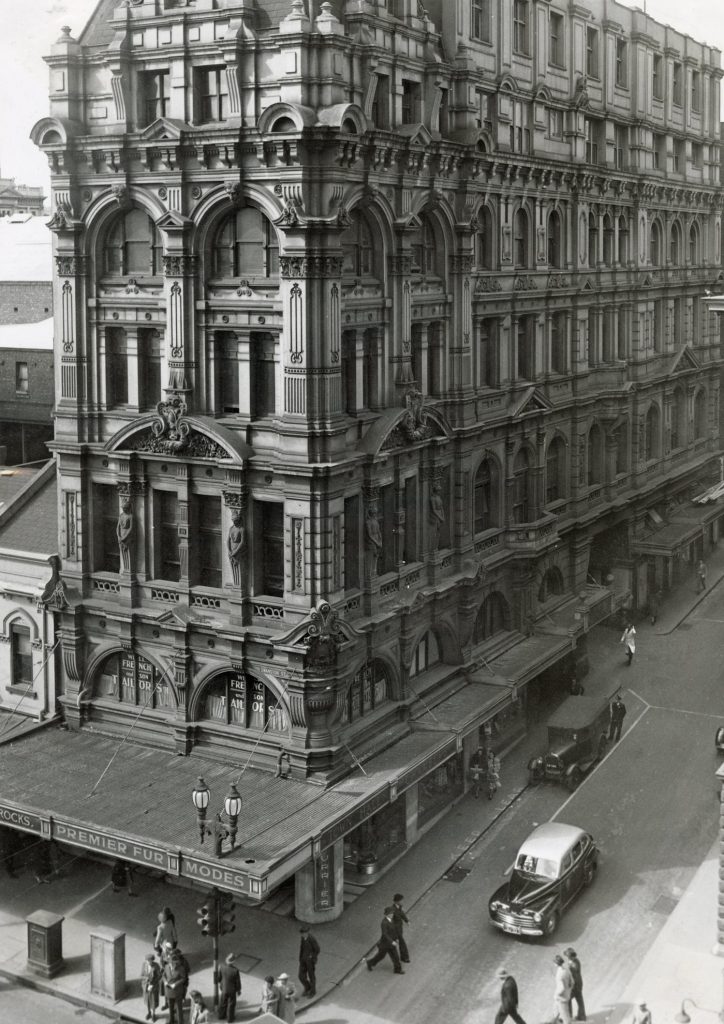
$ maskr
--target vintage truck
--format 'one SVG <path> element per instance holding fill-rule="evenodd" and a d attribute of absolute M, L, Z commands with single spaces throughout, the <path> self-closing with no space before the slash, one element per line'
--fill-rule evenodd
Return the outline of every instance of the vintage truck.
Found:
<path fill-rule="evenodd" d="M 603 758 L 609 745 L 607 736 L 610 718 L 610 706 L 608 698 L 580 696 L 571 696 L 564 701 L 551 717 L 548 723 L 548 749 L 546 753 L 530 760 L 528 766 L 530 782 L 536 783 L 549 779 L 565 783 L 573 791 L 582 780 Z"/>

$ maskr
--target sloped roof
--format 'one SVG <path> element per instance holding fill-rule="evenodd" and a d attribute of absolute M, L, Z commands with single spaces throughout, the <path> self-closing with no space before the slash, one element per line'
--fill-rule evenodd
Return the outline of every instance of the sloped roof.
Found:
<path fill-rule="evenodd" d="M 0 524 L 0 548 L 28 552 L 37 552 L 42 555 L 53 554 L 58 548 L 57 481 L 54 475 L 46 481 L 38 492 L 30 498 L 19 514 L 12 518 L 4 528 Z"/>
<path fill-rule="evenodd" d="M 53 318 L 51 317 L 36 323 L 0 325 L 0 349 L 9 349 L 16 348 L 32 350 L 36 349 L 52 351 L 53 347 Z"/>
<path fill-rule="evenodd" d="M 0 282 L 9 281 L 52 281 L 52 238 L 43 216 L 32 217 L 24 218 L 0 218 Z"/>

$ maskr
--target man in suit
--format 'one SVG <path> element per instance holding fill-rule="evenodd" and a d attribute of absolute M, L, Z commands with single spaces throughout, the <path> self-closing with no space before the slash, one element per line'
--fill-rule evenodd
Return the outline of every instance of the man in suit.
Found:
<path fill-rule="evenodd" d="M 299 978 L 304 990 L 304 996 L 313 997 L 316 993 L 316 964 L 320 951 L 320 946 L 308 926 L 304 925 L 300 929 L 299 970 Z"/>
<path fill-rule="evenodd" d="M 568 947 L 564 952 L 568 967 L 572 976 L 573 982 L 573 986 L 571 994 L 571 1015 L 572 1013 L 572 1001 L 575 1000 L 576 1004 L 576 1021 L 585 1021 L 586 1017 L 585 1006 L 583 996 L 583 988 L 581 964 L 573 947 Z"/>
<path fill-rule="evenodd" d="M 399 957 L 397 934 L 393 918 L 393 907 L 387 906 L 384 912 L 384 916 L 381 922 L 381 935 L 377 945 L 377 953 L 370 959 L 365 958 L 368 970 L 372 971 L 375 965 L 388 954 L 394 965 L 394 974 L 404 974 Z"/>
<path fill-rule="evenodd" d="M 495 1024 L 502 1024 L 509 1015 L 518 1024 L 525 1024 L 525 1022 L 518 1012 L 518 993 L 517 984 L 513 976 L 509 975 L 506 969 L 502 968 L 498 972 L 498 977 L 502 980 L 501 993 L 501 1004 L 495 1018 Z"/>
<path fill-rule="evenodd" d="M 626 713 L 626 708 L 621 698 L 620 694 L 617 694 L 611 706 L 610 715 L 609 740 L 616 741 L 620 739 L 623 723 Z"/>
<path fill-rule="evenodd" d="M 570 970 L 561 955 L 557 954 L 553 958 L 556 966 L 554 997 L 554 1015 L 553 1020 L 559 1019 L 564 1024 L 571 1024 L 571 1013 L 570 1008 L 573 986 L 573 978 Z"/>
<path fill-rule="evenodd" d="M 235 955 L 231 953 L 226 956 L 225 962 L 218 971 L 218 980 L 220 988 L 220 994 L 218 1011 L 219 1019 L 225 1018 L 230 1024 L 234 1019 L 237 998 L 241 992 L 241 985 L 240 974 L 234 963 Z"/>
<path fill-rule="evenodd" d="M 397 935 L 399 954 L 402 963 L 410 963 L 409 951 L 404 938 L 404 923 L 409 924 L 409 920 L 402 907 L 402 901 L 404 898 L 402 894 L 396 893 L 393 897 L 393 921 Z"/>

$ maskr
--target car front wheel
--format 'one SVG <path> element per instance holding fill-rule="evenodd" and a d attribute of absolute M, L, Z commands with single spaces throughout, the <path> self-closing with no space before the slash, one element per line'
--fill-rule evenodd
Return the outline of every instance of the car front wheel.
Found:
<path fill-rule="evenodd" d="M 595 861 L 591 861 L 584 867 L 583 880 L 584 886 L 588 887 L 592 884 L 595 878 L 597 870 L 597 865 Z"/>
<path fill-rule="evenodd" d="M 547 937 L 553 935 L 557 928 L 559 923 L 560 915 L 558 911 L 553 911 L 545 922 L 544 933 Z"/>
<path fill-rule="evenodd" d="M 568 788 L 572 791 L 576 789 L 580 784 L 584 775 L 579 768 L 574 768 L 567 779 Z"/>

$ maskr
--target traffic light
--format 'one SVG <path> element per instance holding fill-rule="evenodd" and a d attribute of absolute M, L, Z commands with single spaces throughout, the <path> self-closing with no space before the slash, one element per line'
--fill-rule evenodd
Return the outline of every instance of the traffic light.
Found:
<path fill-rule="evenodd" d="M 219 898 L 219 934 L 223 935 L 231 933 L 235 930 L 235 909 L 232 895 L 229 893 L 220 893 Z"/>
<path fill-rule="evenodd" d="M 210 902 L 203 905 L 197 909 L 197 922 L 201 929 L 202 934 L 213 936 L 217 934 L 217 919 L 215 903 Z"/>

